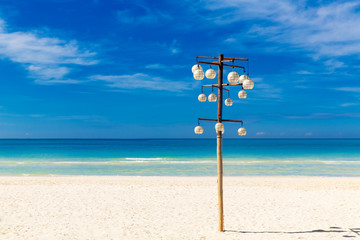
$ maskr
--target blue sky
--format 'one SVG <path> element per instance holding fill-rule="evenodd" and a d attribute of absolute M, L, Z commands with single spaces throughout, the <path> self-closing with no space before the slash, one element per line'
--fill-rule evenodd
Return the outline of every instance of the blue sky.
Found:
<path fill-rule="evenodd" d="M 202 123 L 205 133 L 201 136 L 195 136 L 193 132 L 198 117 L 216 118 L 217 104 L 197 102 L 201 84 L 217 82 L 213 80 L 194 81 L 191 71 L 196 56 L 216 56 L 221 52 L 227 57 L 246 57 L 250 59 L 250 76 L 255 82 L 254 90 L 248 90 L 248 97 L 245 101 L 237 98 L 237 88 L 229 94 L 234 101 L 234 106 L 224 108 L 224 118 L 242 119 L 250 138 L 333 137 L 360 137 L 360 86 L 359 82 L 360 64 L 360 1 L 270 1 L 250 0 L 197 1 L 43 0 L 1 0 L 0 8 L 0 138 L 164 138 L 193 137 L 206 138 L 215 136 L 214 122 Z M 225 124 L 225 137 L 236 137 L 237 124 Z M 205 94 L 210 94 L 211 90 L 206 89 Z"/>

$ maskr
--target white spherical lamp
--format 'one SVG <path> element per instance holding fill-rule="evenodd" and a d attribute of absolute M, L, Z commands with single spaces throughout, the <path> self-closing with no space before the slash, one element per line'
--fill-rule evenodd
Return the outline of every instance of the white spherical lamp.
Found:
<path fill-rule="evenodd" d="M 243 83 L 244 81 L 249 79 L 248 75 L 241 75 L 239 78 L 239 83 Z"/>
<path fill-rule="evenodd" d="M 203 132 L 203 128 L 200 126 L 196 126 L 194 130 L 195 134 L 202 134 Z"/>
<path fill-rule="evenodd" d="M 197 70 L 203 70 L 201 66 L 202 65 L 197 64 L 193 66 L 192 69 L 192 73 L 193 73 Z"/>
<path fill-rule="evenodd" d="M 243 89 L 253 89 L 254 86 L 254 82 L 250 79 L 246 79 L 248 80 L 244 80 L 243 85 Z"/>
<path fill-rule="evenodd" d="M 229 73 L 227 78 L 228 78 L 229 83 L 237 83 L 239 79 L 239 74 L 237 72 L 233 71 Z"/>
<path fill-rule="evenodd" d="M 233 100 L 229 98 L 228 97 L 225 101 L 225 105 L 228 106 L 232 106 L 233 104 Z"/>
<path fill-rule="evenodd" d="M 201 94 L 198 96 L 198 100 L 201 102 L 205 102 L 206 100 L 206 95 L 202 93 L 203 94 Z"/>
<path fill-rule="evenodd" d="M 240 99 L 244 99 L 248 96 L 247 95 L 246 91 L 242 90 L 240 91 L 239 91 L 238 96 Z"/>
<path fill-rule="evenodd" d="M 238 135 L 243 136 L 247 135 L 246 134 L 246 129 L 242 127 L 238 129 Z"/>
<path fill-rule="evenodd" d="M 203 70 L 196 70 L 193 75 L 195 80 L 203 80 L 204 78 L 204 74 Z"/>
<path fill-rule="evenodd" d="M 216 123 L 215 128 L 216 132 L 219 132 L 220 131 L 223 135 L 224 131 L 224 125 L 221 123 Z"/>
<path fill-rule="evenodd" d="M 210 79 L 214 79 L 216 76 L 216 71 L 210 68 L 211 69 L 209 69 L 205 72 L 206 78 Z"/>
<path fill-rule="evenodd" d="M 213 93 L 211 93 L 208 97 L 208 101 L 211 102 L 216 102 L 217 100 L 217 96 Z"/>

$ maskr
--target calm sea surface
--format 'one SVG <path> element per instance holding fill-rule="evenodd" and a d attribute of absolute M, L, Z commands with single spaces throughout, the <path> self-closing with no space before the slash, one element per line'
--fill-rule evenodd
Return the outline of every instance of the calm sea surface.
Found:
<path fill-rule="evenodd" d="M 75 175 L 145 175 L 159 176 L 163 175 L 172 176 L 216 176 L 216 139 L 162 139 L 128 140 L 52 140 L 0 140 L 0 175 L 45 175 L 52 174 Z M 224 139 L 223 149 L 224 157 L 224 175 L 303 175 L 326 176 L 360 176 L 360 139 L 228 139 Z"/>

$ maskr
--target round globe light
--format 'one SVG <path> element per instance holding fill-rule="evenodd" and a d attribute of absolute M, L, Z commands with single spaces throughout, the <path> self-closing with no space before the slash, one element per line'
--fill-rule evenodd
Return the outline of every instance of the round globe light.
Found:
<path fill-rule="evenodd" d="M 249 79 L 248 75 L 241 75 L 239 78 L 239 83 L 243 83 L 244 81 Z"/>
<path fill-rule="evenodd" d="M 242 127 L 238 129 L 238 135 L 243 136 L 247 135 L 246 134 L 246 129 Z"/>
<path fill-rule="evenodd" d="M 242 90 L 240 91 L 239 91 L 238 96 L 240 99 L 244 99 L 248 96 L 247 95 L 246 91 Z"/>
<path fill-rule="evenodd" d="M 209 69 L 205 72 L 206 78 L 210 79 L 214 79 L 216 76 L 216 71 L 210 68 L 211 69 Z"/>
<path fill-rule="evenodd" d="M 202 93 L 203 94 L 201 94 L 198 96 L 198 100 L 201 102 L 205 102 L 206 100 L 206 95 Z"/>
<path fill-rule="evenodd" d="M 201 66 L 202 65 L 196 64 L 192 67 L 192 73 L 193 73 L 197 70 L 203 70 Z"/>
<path fill-rule="evenodd" d="M 216 132 L 220 132 L 219 131 L 223 134 L 225 130 L 224 129 L 224 125 L 221 123 L 216 123 L 215 128 Z"/>
<path fill-rule="evenodd" d="M 196 126 L 194 129 L 195 134 L 202 134 L 203 132 L 203 128 L 200 126 Z"/>
<path fill-rule="evenodd" d="M 225 101 L 225 105 L 228 106 L 232 106 L 233 104 L 233 100 L 229 98 L 228 97 Z"/>
<path fill-rule="evenodd" d="M 194 75 L 194 79 L 197 80 L 203 80 L 204 78 L 204 74 L 203 70 L 196 70 L 193 75 Z"/>
<path fill-rule="evenodd" d="M 213 93 L 211 93 L 208 97 L 208 101 L 211 102 L 216 102 L 217 100 L 217 96 Z"/>
<path fill-rule="evenodd" d="M 233 71 L 229 73 L 227 78 L 228 78 L 229 83 L 237 83 L 239 80 L 239 74 L 237 72 Z"/>
<path fill-rule="evenodd" d="M 253 89 L 254 85 L 254 82 L 250 79 L 248 79 L 244 81 L 243 84 L 243 89 Z"/>

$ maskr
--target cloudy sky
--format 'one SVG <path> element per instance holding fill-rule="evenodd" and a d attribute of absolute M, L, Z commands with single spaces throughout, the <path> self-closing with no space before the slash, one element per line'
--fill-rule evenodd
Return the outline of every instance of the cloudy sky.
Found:
<path fill-rule="evenodd" d="M 199 137 L 192 134 L 198 117 L 216 118 L 217 104 L 197 102 L 201 84 L 217 82 L 213 80 L 194 81 L 190 68 L 196 63 L 196 56 L 217 56 L 221 53 L 228 57 L 249 57 L 250 76 L 255 82 L 254 90 L 248 90 L 248 97 L 245 101 L 237 98 L 237 88 L 229 93 L 235 105 L 224 108 L 224 118 L 243 120 L 249 138 L 289 138 L 306 137 L 319 138 L 360 137 L 360 13 L 360 1 L 223 0 L 219 1 L 181 1 L 59 0 L 1 0 L 0 8 L 0 138 L 158 138 Z M 204 131 L 202 138 L 215 137 L 214 123 L 203 123 Z M 225 125 L 225 137 L 237 137 L 236 131 L 239 126 L 230 123 Z M 211 90 L 206 88 L 205 93 L 210 94 Z"/>

